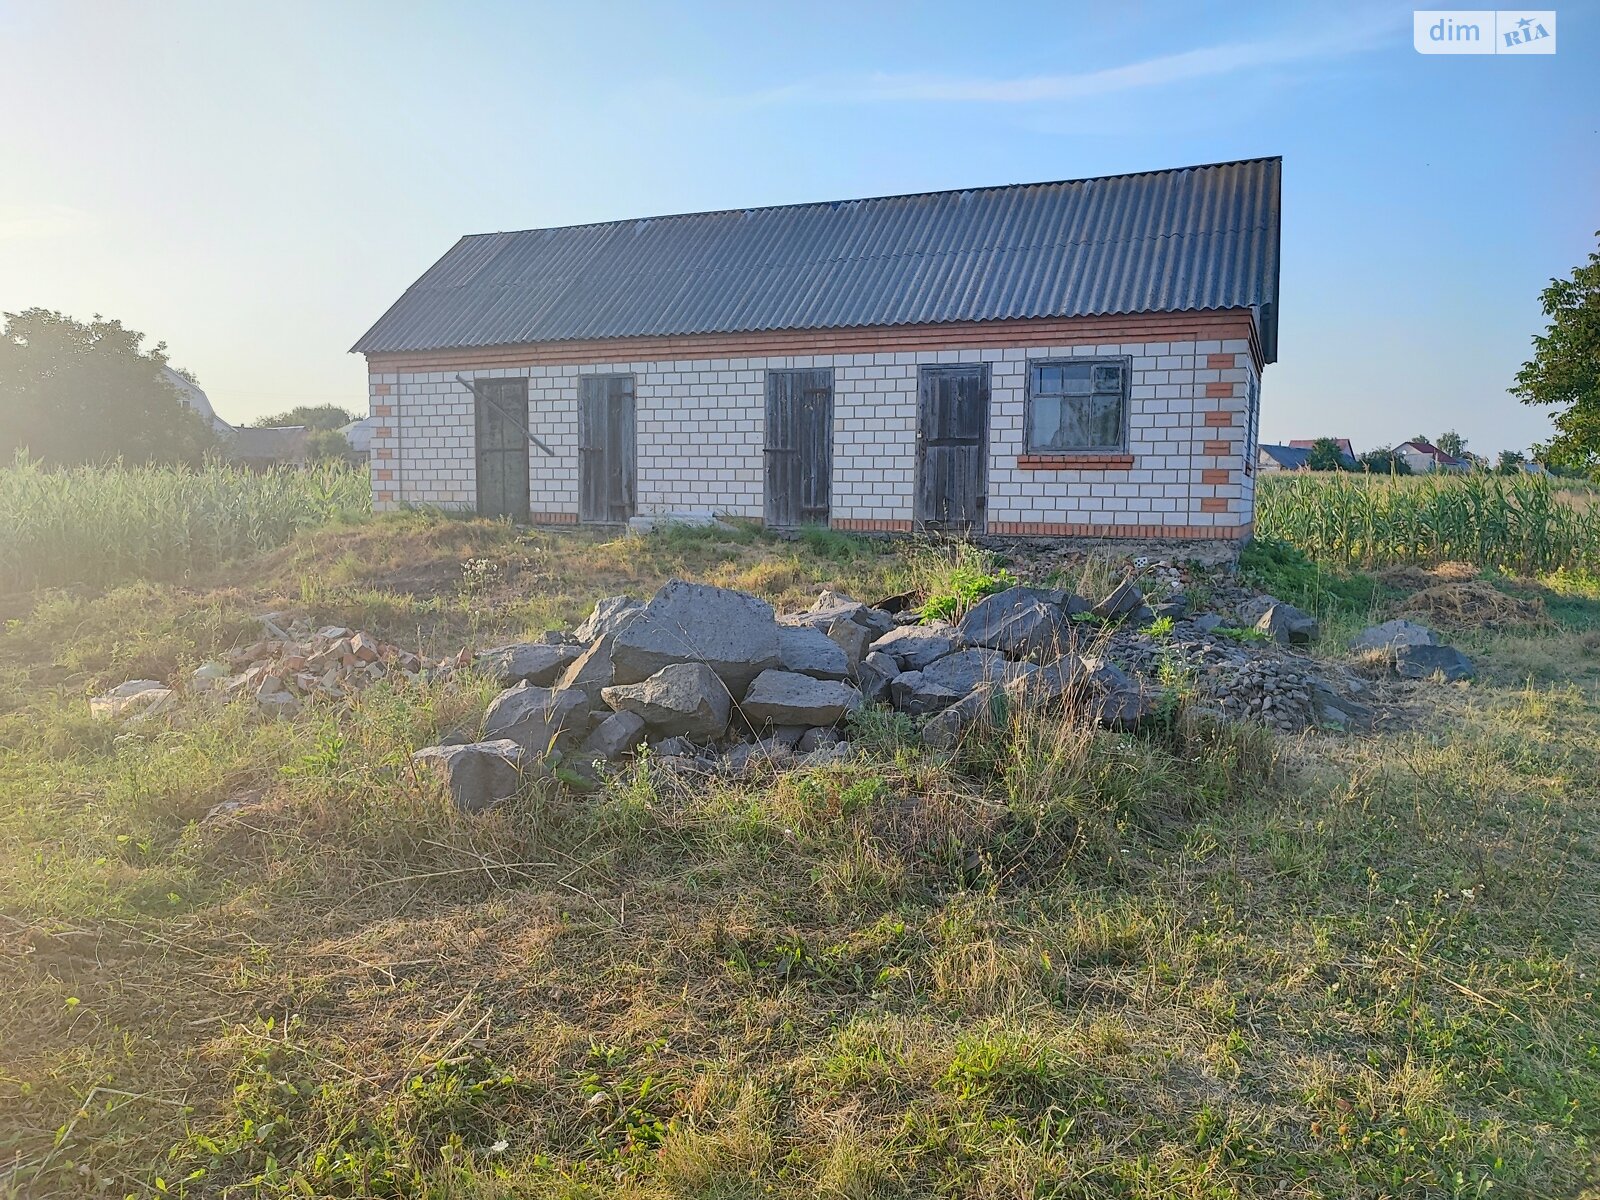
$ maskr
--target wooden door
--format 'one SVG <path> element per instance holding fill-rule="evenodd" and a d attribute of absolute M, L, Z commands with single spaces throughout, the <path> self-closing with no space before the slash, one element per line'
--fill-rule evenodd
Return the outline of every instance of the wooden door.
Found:
<path fill-rule="evenodd" d="M 528 410 L 528 384 L 526 379 L 486 379 L 474 381 L 477 508 L 478 514 L 526 523 L 530 518 L 529 445 L 527 432 Z"/>
<path fill-rule="evenodd" d="M 580 376 L 579 446 L 580 450 L 580 516 L 584 522 L 613 524 L 624 523 L 635 514 L 636 477 L 634 380 L 631 375 L 596 376 Z"/>
<path fill-rule="evenodd" d="M 832 456 L 833 383 L 830 369 L 768 371 L 765 420 L 765 519 L 768 526 L 789 527 L 812 523 L 827 524 L 829 517 Z"/>
<path fill-rule="evenodd" d="M 986 496 L 987 419 L 989 404 L 988 366 L 980 364 L 924 367 L 920 371 L 917 480 L 914 516 L 919 527 L 957 532 L 981 531 L 984 523 Z"/>

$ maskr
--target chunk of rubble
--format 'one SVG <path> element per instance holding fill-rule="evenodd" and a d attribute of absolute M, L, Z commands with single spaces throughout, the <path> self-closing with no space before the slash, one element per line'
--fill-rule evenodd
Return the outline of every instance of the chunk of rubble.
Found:
<path fill-rule="evenodd" d="M 589 644 L 606 635 L 614 633 L 641 611 L 644 606 L 642 602 L 628 595 L 617 595 L 599 600 L 590 616 L 574 630 L 574 636 L 580 643 Z"/>
<path fill-rule="evenodd" d="M 492 676 L 501 687 L 510 687 L 522 681 L 545 688 L 556 682 L 570 664 L 583 654 L 585 647 L 574 644 L 528 642 L 503 646 L 481 652 L 474 657 L 479 669 Z"/>
<path fill-rule="evenodd" d="M 1442 677 L 1445 682 L 1458 682 L 1475 678 L 1476 670 L 1471 660 L 1457 648 L 1446 645 L 1413 644 L 1398 646 L 1394 651 L 1394 669 L 1396 674 L 1405 679 L 1424 680 Z"/>
<path fill-rule="evenodd" d="M 1403 619 L 1397 619 L 1366 627 L 1351 642 L 1350 649 L 1355 652 L 1392 651 L 1402 646 L 1431 646 L 1440 644 L 1436 632 L 1421 624 Z"/>
<path fill-rule="evenodd" d="M 570 747 L 586 734 L 589 723 L 590 706 L 584 693 L 576 689 L 548 689 L 524 683 L 502 691 L 490 705 L 483 722 L 483 740 L 510 739 L 533 754 L 544 754 L 552 749 Z"/>
<path fill-rule="evenodd" d="M 610 685 L 602 690 L 602 699 L 615 711 L 636 713 L 655 734 L 708 740 L 721 737 L 727 727 L 733 705 L 729 691 L 718 675 L 707 664 L 696 662 L 671 663 L 641 682 Z"/>
<path fill-rule="evenodd" d="M 465 813 L 481 812 L 515 797 L 523 785 L 526 752 L 520 743 L 507 737 L 463 744 L 430 746 L 417 751 L 412 756 L 412 761 L 420 772 L 430 773 L 443 781 L 456 808 Z"/>
<path fill-rule="evenodd" d="M 638 683 L 671 664 L 702 662 L 720 678 L 731 694 L 738 698 L 760 673 L 781 663 L 775 612 L 769 604 L 747 593 L 674 579 L 663 586 L 641 612 L 612 634 L 611 656 L 617 684 Z"/>
<path fill-rule="evenodd" d="M 129 680 L 103 694 L 90 698 L 88 704 L 91 717 L 98 719 L 120 719 L 139 715 L 148 716 L 160 711 L 173 703 L 174 691 L 161 682 L 148 679 Z"/>
<path fill-rule="evenodd" d="M 630 753 L 644 743 L 646 735 L 646 723 L 643 717 L 634 712 L 621 711 L 612 713 L 597 724 L 585 740 L 581 748 L 584 755 L 613 760 L 618 759 Z"/>
<path fill-rule="evenodd" d="M 992 649 L 1013 658 L 1027 658 L 1047 654 L 1059 654 L 1065 641 L 1070 644 L 1072 632 L 1062 607 L 1063 594 L 1017 585 L 983 598 L 964 615 L 956 627 L 960 642 L 966 646 Z"/>
<path fill-rule="evenodd" d="M 778 627 L 778 642 L 781 668 L 785 670 L 821 679 L 844 680 L 850 675 L 851 664 L 846 651 L 825 632 L 810 625 L 791 626 L 783 625 Z M 855 630 L 863 640 L 867 632 L 853 622 L 844 622 L 850 629 Z"/>
<path fill-rule="evenodd" d="M 954 628 L 945 622 L 939 621 L 924 625 L 908 625 L 898 626 L 872 643 L 869 651 L 888 655 L 902 671 L 916 671 L 922 669 L 939 659 L 956 651 L 956 637 Z"/>
<path fill-rule="evenodd" d="M 766 725 L 796 725 L 821 726 L 832 725 L 860 707 L 862 700 L 861 693 L 847 683 L 816 679 L 812 677 L 770 668 L 752 682 L 741 705 L 741 710 L 746 720 L 756 729 Z"/>

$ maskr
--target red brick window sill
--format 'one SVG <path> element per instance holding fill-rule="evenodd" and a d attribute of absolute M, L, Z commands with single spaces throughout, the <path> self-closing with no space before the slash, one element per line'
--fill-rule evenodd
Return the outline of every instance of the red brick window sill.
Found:
<path fill-rule="evenodd" d="M 1024 454 L 1017 457 L 1017 468 L 1023 470 L 1103 470 L 1110 471 L 1131 470 L 1134 457 L 1130 454 L 1089 453 L 1085 454 Z"/>

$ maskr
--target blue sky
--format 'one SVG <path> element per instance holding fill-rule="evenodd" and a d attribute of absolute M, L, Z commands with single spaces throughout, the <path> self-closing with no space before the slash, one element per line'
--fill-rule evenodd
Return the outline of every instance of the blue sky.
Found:
<path fill-rule="evenodd" d="M 1411 7 L 1145 3 L 1119 5 L 851 4 L 119 4 L 0 2 L 0 310 L 43 305 L 82 316 L 101 311 L 168 343 L 175 363 L 196 371 L 222 416 L 238 421 L 305 401 L 365 405 L 363 365 L 346 348 L 459 234 L 666 213 L 1094 175 L 1281 153 L 1285 160 L 1281 352 L 1262 393 L 1265 439 L 1341 434 L 1365 446 L 1455 427 L 1484 453 L 1544 437 L 1547 419 L 1504 394 L 1539 328 L 1538 289 L 1589 254 L 1600 218 L 1600 10 L 1559 7 L 1556 56 L 1419 56 L 1412 47 Z"/>

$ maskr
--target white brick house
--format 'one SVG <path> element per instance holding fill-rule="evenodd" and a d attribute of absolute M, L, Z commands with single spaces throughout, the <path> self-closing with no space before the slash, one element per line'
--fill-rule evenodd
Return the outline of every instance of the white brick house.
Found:
<path fill-rule="evenodd" d="M 369 359 L 374 506 L 440 505 L 553 523 L 712 513 L 857 530 L 974 529 L 993 534 L 1241 539 L 1251 532 L 1261 369 L 1276 353 L 1279 162 L 1276 158 L 1099 179 L 466 237 L 422 277 L 354 348 Z"/>

